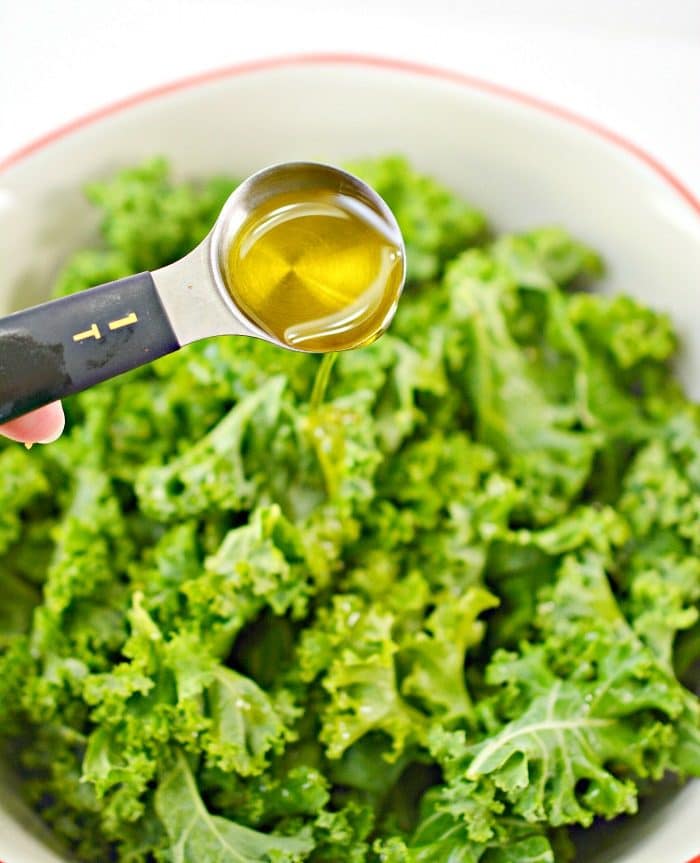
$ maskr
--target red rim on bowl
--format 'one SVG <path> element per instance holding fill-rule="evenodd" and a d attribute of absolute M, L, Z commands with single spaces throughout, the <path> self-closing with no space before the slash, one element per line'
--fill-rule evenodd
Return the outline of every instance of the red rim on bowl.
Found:
<path fill-rule="evenodd" d="M 671 186 L 700 217 L 700 201 L 686 185 L 658 160 L 639 146 L 594 121 L 530 95 L 462 73 L 398 59 L 348 53 L 312 53 L 300 55 L 290 55 L 251 61 L 208 71 L 190 76 L 135 94 L 103 107 L 71 121 L 30 142 L 0 161 L 0 174 L 50 144 L 102 119 L 134 106 L 180 90 L 207 84 L 219 80 L 287 66 L 336 64 L 385 69 L 446 81 L 530 107 L 583 129 L 611 143 L 649 168 L 667 184 Z"/>

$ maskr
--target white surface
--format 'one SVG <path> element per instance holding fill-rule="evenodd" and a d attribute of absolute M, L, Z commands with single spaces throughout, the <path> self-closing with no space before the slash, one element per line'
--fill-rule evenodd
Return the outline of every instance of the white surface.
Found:
<path fill-rule="evenodd" d="M 687 383 L 700 383 L 700 304 L 696 300 L 700 267 L 700 216 L 671 186 L 642 163 L 609 142 L 554 117 L 503 98 L 430 78 L 368 67 L 323 65 L 272 69 L 176 92 L 114 115 L 40 151 L 0 176 L 0 211 L 0 305 L 46 287 L 50 275 L 69 251 L 80 245 L 93 226 L 93 217 L 77 190 L 85 180 L 160 148 L 178 171 L 200 174 L 231 168 L 241 175 L 272 161 L 309 154 L 338 160 L 366 149 L 370 138 L 378 151 L 400 147 L 420 166 L 435 171 L 460 192 L 480 203 L 501 227 L 518 227 L 538 221 L 559 220 L 602 250 L 611 264 L 606 289 L 624 289 L 670 312 L 689 343 L 683 366 Z M 606 847 L 581 856 L 590 863 L 683 863 L 700 851 L 700 782 L 695 782 L 605 839 Z M 43 848 L 0 807 L 0 858 L 7 863 L 56 863 L 57 858 Z M 233 154 L 228 142 L 235 136 L 236 148 Z M 31 255 L 39 243 L 42 256 Z"/>
<path fill-rule="evenodd" d="M 700 195 L 700 0 L 357 0 L 21 0 L 0 0 L 0 158 L 38 135 L 71 118 L 131 93 L 193 72 L 267 55 L 302 51 L 337 50 L 367 52 L 438 64 L 520 88 L 583 113 L 628 136 L 661 159 Z"/>

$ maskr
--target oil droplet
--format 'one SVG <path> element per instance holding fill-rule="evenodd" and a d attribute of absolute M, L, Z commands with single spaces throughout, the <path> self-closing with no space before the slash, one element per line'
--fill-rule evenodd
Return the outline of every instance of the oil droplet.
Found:
<path fill-rule="evenodd" d="M 307 191 L 297 194 L 286 193 L 274 196 L 252 214 L 237 233 L 227 255 L 225 274 L 228 289 L 239 308 L 262 330 L 289 347 L 310 352 L 338 351 L 369 344 L 382 334 L 392 319 L 403 284 L 405 266 L 399 230 L 366 202 L 346 194 L 327 190 Z"/>

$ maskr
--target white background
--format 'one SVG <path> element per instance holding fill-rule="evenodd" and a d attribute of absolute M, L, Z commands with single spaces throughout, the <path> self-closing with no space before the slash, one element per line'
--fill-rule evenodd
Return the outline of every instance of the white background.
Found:
<path fill-rule="evenodd" d="M 273 54 L 334 50 L 372 53 L 445 66 L 529 92 L 595 119 L 635 141 L 662 161 L 700 195 L 700 0 L 91 0 L 0 0 L 0 157 L 67 120 L 129 94 L 194 72 Z"/>

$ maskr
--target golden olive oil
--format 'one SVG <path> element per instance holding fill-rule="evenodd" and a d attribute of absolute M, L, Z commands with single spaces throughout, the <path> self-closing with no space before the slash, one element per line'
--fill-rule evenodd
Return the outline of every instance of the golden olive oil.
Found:
<path fill-rule="evenodd" d="M 227 255 L 225 274 L 228 289 L 237 305 L 257 326 L 290 348 L 312 352 L 338 351 L 369 344 L 381 335 L 390 321 L 402 287 L 404 266 L 400 237 L 384 218 L 364 201 L 340 192 L 307 190 L 297 195 L 288 193 L 274 196 L 255 211 L 237 232 Z"/>

